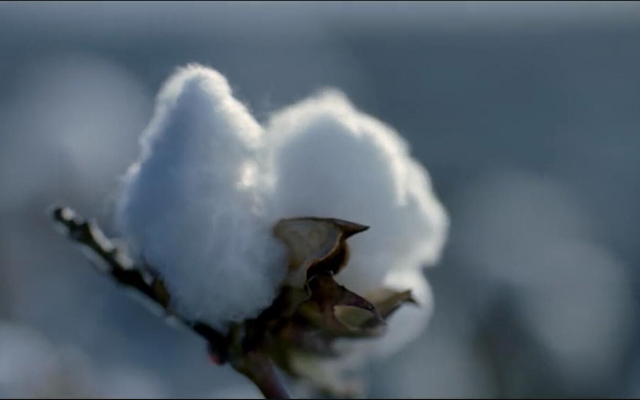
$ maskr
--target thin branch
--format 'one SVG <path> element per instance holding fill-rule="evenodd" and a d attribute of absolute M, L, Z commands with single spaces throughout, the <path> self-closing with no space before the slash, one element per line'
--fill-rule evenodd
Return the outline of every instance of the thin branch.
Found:
<path fill-rule="evenodd" d="M 284 386 L 271 361 L 263 354 L 256 352 L 250 352 L 238 363 L 232 363 L 233 367 L 252 381 L 260 390 L 266 399 L 291 399 L 290 395 Z"/>
<path fill-rule="evenodd" d="M 174 318 L 205 339 L 208 343 L 209 351 L 212 358 L 216 363 L 220 364 L 228 361 L 236 370 L 249 378 L 261 391 L 266 399 L 289 399 L 290 395 L 283 385 L 271 361 L 264 355 L 256 351 L 250 351 L 245 354 L 236 354 L 230 358 L 231 339 L 221 334 L 203 322 L 190 320 L 172 310 L 170 302 L 170 295 L 160 277 L 147 265 L 141 266 L 134 263 L 131 259 L 127 257 L 123 250 L 114 245 L 103 233 L 94 221 L 88 221 L 78 216 L 72 209 L 65 207 L 55 207 L 52 212 L 52 216 L 55 222 L 64 229 L 64 235 L 81 245 L 90 251 L 92 258 L 106 264 L 107 268 L 97 268 L 101 272 L 107 274 L 119 284 L 132 288 L 142 293 L 155 304 L 159 305 L 168 317 Z"/>
<path fill-rule="evenodd" d="M 170 306 L 170 296 L 160 277 L 147 266 L 139 266 L 126 256 L 122 250 L 113 244 L 102 232 L 94 221 L 87 221 L 77 215 L 72 209 L 65 207 L 55 207 L 52 213 L 53 220 L 64 228 L 64 234 L 87 249 L 100 260 L 108 265 L 107 269 L 98 268 L 98 270 L 111 276 L 117 283 L 134 289 L 142 293 L 149 299 L 162 308 L 167 316 L 176 319 L 202 337 L 209 343 L 210 350 L 216 352 L 220 362 L 226 362 L 226 352 L 227 338 L 206 324 L 199 321 L 192 321 L 173 311 Z"/>

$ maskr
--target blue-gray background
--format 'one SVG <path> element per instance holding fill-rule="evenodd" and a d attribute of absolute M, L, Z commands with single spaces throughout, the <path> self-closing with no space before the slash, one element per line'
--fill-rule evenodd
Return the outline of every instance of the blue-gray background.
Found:
<path fill-rule="evenodd" d="M 232 396 L 246 382 L 228 368 L 209 365 L 201 340 L 188 332 L 171 329 L 89 268 L 81 253 L 54 232 L 44 210 L 53 202 L 68 204 L 110 228 L 110 202 L 119 177 L 138 154 L 137 139 L 151 115 L 155 91 L 176 66 L 196 61 L 216 68 L 228 77 L 235 91 L 261 121 L 273 111 L 329 85 L 343 90 L 358 107 L 395 127 L 411 142 L 413 154 L 425 164 L 452 220 L 451 236 L 440 266 L 427 272 L 435 294 L 436 314 L 423 337 L 389 360 L 371 365 L 371 397 L 427 397 L 640 396 L 639 268 L 640 250 L 640 4 L 632 2 L 444 3 L 2 3 L 0 12 L 0 350 L 0 397 L 8 394 L 18 373 L 39 364 L 38 355 L 10 331 L 18 326 L 42 336 L 40 340 L 63 352 L 65 368 L 95 382 L 94 396 Z M 90 379 L 77 371 L 91 369 Z"/>

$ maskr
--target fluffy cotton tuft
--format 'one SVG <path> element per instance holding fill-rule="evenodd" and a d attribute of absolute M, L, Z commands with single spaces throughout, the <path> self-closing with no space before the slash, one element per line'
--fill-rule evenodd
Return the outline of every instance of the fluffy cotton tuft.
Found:
<path fill-rule="evenodd" d="M 423 266 L 434 264 L 438 259 L 448 230 L 448 216 L 432 191 L 427 171 L 410 156 L 408 145 L 393 128 L 357 110 L 344 95 L 336 91 L 327 91 L 275 113 L 266 126 L 262 128 L 233 96 L 225 78 L 213 70 L 193 66 L 182 70 L 172 77 L 160 93 L 155 115 L 144 136 L 141 160 L 128 173 L 119 209 L 119 223 L 136 254 L 141 255 L 161 273 L 180 308 L 189 315 L 203 317 L 216 328 L 255 315 L 270 303 L 286 270 L 286 256 L 281 244 L 274 241 L 268 229 L 280 218 L 311 216 L 344 219 L 371 226 L 371 230 L 349 239 L 352 259 L 336 279 L 361 295 L 388 283 L 402 289 L 413 289 L 423 308 L 408 307 L 392 317 L 385 348 L 396 349 L 419 334 L 430 315 L 432 306 L 429 287 L 421 272 Z"/>
<path fill-rule="evenodd" d="M 154 115 L 142 138 L 142 157 L 127 173 L 117 212 L 117 221 L 135 256 L 143 259 L 160 273 L 173 297 L 174 305 L 184 314 L 192 318 L 204 319 L 217 329 L 224 330 L 228 323 L 254 317 L 271 303 L 286 272 L 286 255 L 284 247 L 271 236 L 272 221 L 262 213 L 261 204 L 264 195 L 256 181 L 256 155 L 262 145 L 263 130 L 242 104 L 235 99 L 225 78 L 217 72 L 200 66 L 190 66 L 180 70 L 169 79 L 159 94 Z"/>
<path fill-rule="evenodd" d="M 305 215 L 334 217 L 353 221 L 371 226 L 370 231 L 350 239 L 352 254 L 349 265 L 338 278 L 355 291 L 365 292 L 381 285 L 391 270 L 417 270 L 438 260 L 449 224 L 445 212 L 432 192 L 428 175 L 425 169 L 410 157 L 408 145 L 393 128 L 355 109 L 342 93 L 328 91 L 290 107 L 276 114 L 270 122 L 267 134 L 270 145 L 272 171 L 277 180 L 276 214 L 286 217 Z"/>
<path fill-rule="evenodd" d="M 375 341 L 362 342 L 344 341 L 340 344 L 350 355 L 341 363 L 344 368 L 356 368 L 371 357 L 384 357 L 395 352 L 418 337 L 426 325 L 433 311 L 433 300 L 430 288 L 421 269 L 438 261 L 447 234 L 449 221 L 445 211 L 433 192 L 427 171 L 410 156 L 408 144 L 392 127 L 357 110 L 341 92 L 328 90 L 274 114 L 267 129 L 270 169 L 276 181 L 277 200 L 272 202 L 275 214 L 284 217 L 303 215 L 340 218 L 372 226 L 369 231 L 349 239 L 351 254 L 348 267 L 338 275 L 337 280 L 352 290 L 363 294 L 382 286 L 411 291 L 420 307 L 404 306 L 391 317 L 386 335 Z"/>

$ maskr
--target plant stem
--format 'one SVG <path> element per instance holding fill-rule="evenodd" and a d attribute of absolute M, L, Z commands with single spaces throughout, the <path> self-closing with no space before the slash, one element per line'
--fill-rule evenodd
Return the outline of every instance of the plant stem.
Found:
<path fill-rule="evenodd" d="M 250 352 L 244 356 L 240 362 L 236 363 L 232 363 L 233 367 L 252 381 L 260 390 L 266 399 L 290 399 L 291 397 L 289 393 L 284 386 L 271 361 L 265 356 L 257 352 Z"/>
<path fill-rule="evenodd" d="M 206 324 L 199 321 L 192 321 L 173 311 L 170 306 L 170 296 L 159 276 L 146 265 L 137 265 L 131 260 L 103 234 L 95 222 L 86 220 L 82 218 L 69 208 L 57 207 L 52 212 L 52 217 L 57 224 L 64 228 L 64 235 L 89 250 L 92 256 L 98 258 L 101 262 L 106 263 L 107 269 L 100 268 L 100 271 L 112 277 L 117 283 L 136 289 L 163 309 L 167 315 L 176 319 L 204 338 L 209 343 L 209 350 L 219 363 L 229 361 L 236 370 L 249 378 L 260 390 L 267 399 L 290 399 L 289 395 L 269 358 L 256 351 L 250 351 L 246 354 L 238 354 L 228 361 L 229 344 L 227 338 L 216 331 Z"/>
<path fill-rule="evenodd" d="M 171 297 L 160 277 L 147 265 L 137 265 L 119 248 L 112 243 L 103 233 L 94 221 L 88 221 L 78 215 L 71 209 L 67 207 L 57 207 L 52 210 L 52 218 L 60 226 L 64 228 L 64 235 L 90 251 L 91 258 L 106 264 L 107 268 L 98 268 L 100 272 L 108 275 L 121 285 L 133 288 L 143 294 L 156 305 L 160 306 L 166 315 L 176 319 L 202 337 L 208 342 L 210 351 L 214 352 L 220 363 L 226 362 L 227 344 L 226 337 L 213 329 L 208 325 L 200 321 L 193 321 L 177 313 L 171 308 L 170 301 Z"/>

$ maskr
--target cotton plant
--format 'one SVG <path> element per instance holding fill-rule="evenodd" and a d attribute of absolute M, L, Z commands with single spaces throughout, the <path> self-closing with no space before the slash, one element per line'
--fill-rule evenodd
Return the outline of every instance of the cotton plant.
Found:
<path fill-rule="evenodd" d="M 55 208 L 54 217 L 68 235 L 98 256 L 103 269 L 120 283 L 140 290 L 172 319 L 180 321 L 205 338 L 212 359 L 219 364 L 227 363 L 252 380 L 267 398 L 289 397 L 275 367 L 295 381 L 320 393 L 338 396 L 357 396 L 362 385 L 349 377 L 370 360 L 390 355 L 419 336 L 433 309 L 430 289 L 421 269 L 438 261 L 448 230 L 448 216 L 433 191 L 427 170 L 411 156 L 409 146 L 393 128 L 355 108 L 342 92 L 327 90 L 275 113 L 261 125 L 235 96 L 223 74 L 198 64 L 178 69 L 160 89 L 152 119 L 142 135 L 140 157 L 123 176 L 114 215 L 124 247 L 107 240 L 94 222 L 84 220 L 68 208 Z"/>

